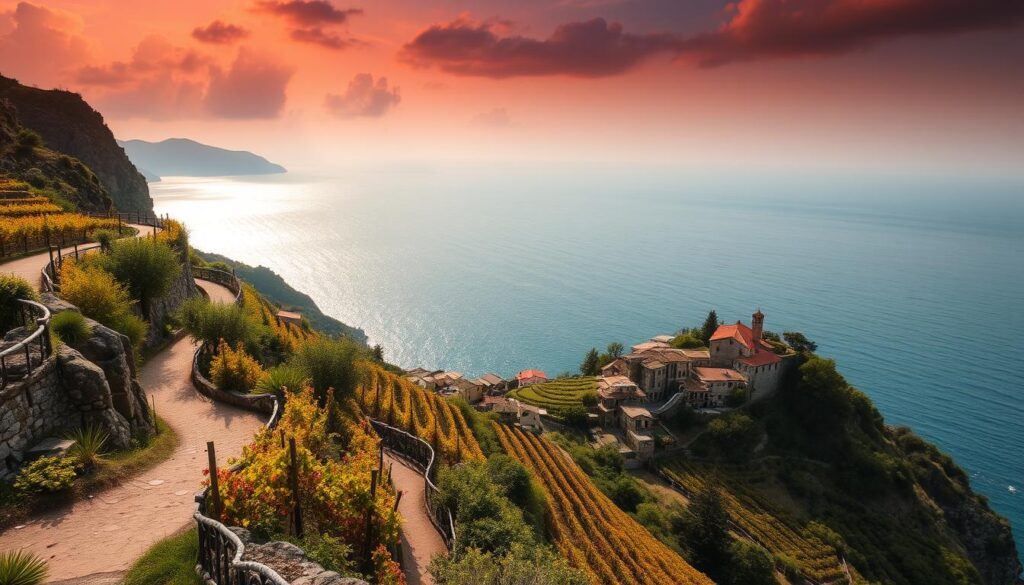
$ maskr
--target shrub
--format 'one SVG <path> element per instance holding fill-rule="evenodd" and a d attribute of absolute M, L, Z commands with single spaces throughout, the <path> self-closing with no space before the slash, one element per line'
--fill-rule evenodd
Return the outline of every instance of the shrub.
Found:
<path fill-rule="evenodd" d="M 0 274 L 0 334 L 5 333 L 11 329 L 21 325 L 21 310 L 23 305 L 17 300 L 36 300 L 37 296 L 31 285 L 23 278 L 9 274 Z"/>
<path fill-rule="evenodd" d="M 215 348 L 222 339 L 232 347 L 242 344 L 251 350 L 257 347 L 262 328 L 248 317 L 243 308 L 233 304 L 212 303 L 204 298 L 192 298 L 185 301 L 178 314 L 178 318 L 184 328 L 194 340 L 204 343 L 207 348 Z"/>
<path fill-rule="evenodd" d="M 309 378 L 301 368 L 289 364 L 285 364 L 276 367 L 266 372 L 256 386 L 256 390 L 261 393 L 277 394 L 279 396 L 283 396 L 283 389 L 293 392 L 299 391 L 307 386 Z"/>
<path fill-rule="evenodd" d="M 116 231 L 105 229 L 101 229 L 93 233 L 93 237 L 100 245 L 102 251 L 110 251 L 113 242 L 120 238 Z"/>
<path fill-rule="evenodd" d="M 35 148 L 43 147 L 43 141 L 39 134 L 28 128 L 23 128 L 18 131 L 15 139 L 16 145 L 15 149 L 18 154 L 24 155 L 31 154 Z"/>
<path fill-rule="evenodd" d="M 776 581 L 774 575 L 774 564 L 771 555 L 761 547 L 742 541 L 736 541 L 729 547 L 729 565 L 725 572 L 726 576 L 725 585 L 774 585 Z"/>
<path fill-rule="evenodd" d="M 89 425 L 76 430 L 68 434 L 67 438 L 76 441 L 67 454 L 77 459 L 80 464 L 88 470 L 93 468 L 103 460 L 103 449 L 109 437 L 108 433 L 101 428 Z"/>
<path fill-rule="evenodd" d="M 746 386 L 740 385 L 733 389 L 726 398 L 725 405 L 733 408 L 743 405 L 747 400 L 750 392 Z"/>
<path fill-rule="evenodd" d="M 677 336 L 673 339 L 670 344 L 673 348 L 680 349 L 696 349 L 705 347 L 705 342 L 700 338 L 688 333 Z"/>
<path fill-rule="evenodd" d="M 101 265 L 123 283 L 133 298 L 139 300 L 144 315 L 148 314 L 149 305 L 151 301 L 164 295 L 181 272 L 181 267 L 177 253 L 166 243 L 145 238 L 127 238 L 112 243 L 109 253 L 102 256 Z"/>
<path fill-rule="evenodd" d="M 592 407 L 597 406 L 599 399 L 598 393 L 593 391 L 584 393 L 581 397 L 581 402 L 584 407 Z"/>
<path fill-rule="evenodd" d="M 79 308 L 84 315 L 127 336 L 135 347 L 141 344 L 146 335 L 147 326 L 142 320 L 131 313 L 132 302 L 125 287 L 110 274 L 98 266 L 81 262 L 65 262 L 61 272 L 61 297 Z"/>
<path fill-rule="evenodd" d="M 211 379 L 220 389 L 242 392 L 250 392 L 265 374 L 259 363 L 246 352 L 240 343 L 234 350 L 223 340 L 219 343 L 217 354 L 213 359 L 210 369 Z"/>
<path fill-rule="evenodd" d="M 553 554 L 545 547 L 528 547 L 516 545 L 507 553 L 498 555 L 475 548 L 471 548 L 460 555 L 436 555 L 428 568 L 437 585 L 504 585 L 508 584 L 555 585 L 586 585 L 589 581 L 585 574 L 571 567 L 566 560 Z"/>
<path fill-rule="evenodd" d="M 50 322 L 51 331 L 62 341 L 70 345 L 74 345 L 88 338 L 91 332 L 91 328 L 86 321 L 84 316 L 77 312 L 73 311 L 63 311 L 53 316 Z"/>
<path fill-rule="evenodd" d="M 61 491 L 71 487 L 76 477 L 75 459 L 71 458 L 52 456 L 54 457 L 42 457 L 32 462 L 21 470 L 15 479 L 14 487 L 17 492 L 24 494 L 51 493 Z"/>
<path fill-rule="evenodd" d="M 0 553 L 0 585 L 41 585 L 46 579 L 48 571 L 45 561 L 33 554 L 22 550 L 8 551 Z"/>
<path fill-rule="evenodd" d="M 317 396 L 323 404 L 328 389 L 334 388 L 336 397 L 342 399 L 352 395 L 359 381 L 354 362 L 365 354 L 365 350 L 354 341 L 346 338 L 336 340 L 325 338 L 314 338 L 305 341 L 296 349 L 293 363 L 306 373 Z"/>

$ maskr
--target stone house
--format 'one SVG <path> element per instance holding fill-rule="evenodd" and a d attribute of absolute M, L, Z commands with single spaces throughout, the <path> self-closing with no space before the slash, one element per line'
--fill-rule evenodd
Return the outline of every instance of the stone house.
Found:
<path fill-rule="evenodd" d="M 715 408 L 725 406 L 727 399 L 736 388 L 747 385 L 747 378 L 740 373 L 730 368 L 696 367 L 691 378 L 685 381 L 681 391 L 686 392 L 687 403 L 696 408 Z"/>
<path fill-rule="evenodd" d="M 546 374 L 542 371 L 534 369 L 528 369 L 519 372 L 516 376 L 515 380 L 518 388 L 522 388 L 530 385 L 547 382 L 548 380 Z"/>
<path fill-rule="evenodd" d="M 500 420 L 508 424 L 519 424 L 523 429 L 538 432 L 543 431 L 542 417 L 547 415 L 547 410 L 523 403 L 515 399 L 502 399 L 493 403 L 492 411 L 499 415 Z"/>
<path fill-rule="evenodd" d="M 635 383 L 625 376 L 615 375 L 598 379 L 598 403 L 597 407 L 599 422 L 604 426 L 618 426 L 618 413 L 619 407 L 625 404 L 639 403 L 646 401 L 646 395 Z"/>
<path fill-rule="evenodd" d="M 615 364 L 615 370 L 624 369 L 626 375 L 638 385 L 647 395 L 648 401 L 659 402 L 674 394 L 681 384 L 690 374 L 692 367 L 697 364 L 704 364 L 710 359 L 707 352 L 699 350 L 676 349 L 669 347 L 654 346 L 623 356 L 623 364 Z"/>
<path fill-rule="evenodd" d="M 759 310 L 753 314 L 750 328 L 738 320 L 735 324 L 722 325 L 712 335 L 709 345 L 712 365 L 721 368 L 732 368 L 747 378 L 752 400 L 761 398 L 775 392 L 784 370 L 784 358 L 775 352 L 775 348 L 763 338 L 764 314 Z"/>
<path fill-rule="evenodd" d="M 653 456 L 654 448 L 654 439 L 651 434 L 654 424 L 654 417 L 646 408 L 635 406 L 621 406 L 622 426 L 625 435 L 627 445 L 635 452 L 637 460 L 644 461 Z"/>
<path fill-rule="evenodd" d="M 508 382 L 499 376 L 493 373 L 487 373 L 472 381 L 483 388 L 485 394 L 493 395 L 502 393 L 506 391 L 508 386 Z"/>

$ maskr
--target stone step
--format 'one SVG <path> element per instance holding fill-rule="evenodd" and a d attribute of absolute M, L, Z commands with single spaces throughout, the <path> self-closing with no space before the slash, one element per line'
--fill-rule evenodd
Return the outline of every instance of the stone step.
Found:
<path fill-rule="evenodd" d="M 25 451 L 24 456 L 25 462 L 29 462 L 41 457 L 56 456 L 65 456 L 69 450 L 76 442 L 72 439 L 65 439 L 53 437 L 49 437 L 43 439 Z"/>

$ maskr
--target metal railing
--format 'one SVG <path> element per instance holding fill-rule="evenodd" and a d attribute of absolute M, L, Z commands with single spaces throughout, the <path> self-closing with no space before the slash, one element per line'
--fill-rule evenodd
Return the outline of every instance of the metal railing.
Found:
<path fill-rule="evenodd" d="M 238 536 L 221 522 L 206 516 L 209 486 L 195 496 L 196 510 L 193 516 L 197 524 L 198 540 L 197 563 L 204 573 L 204 579 L 217 585 L 289 585 L 288 581 L 271 568 L 260 563 L 242 560 L 245 551 L 244 544 Z M 268 429 L 273 429 L 278 423 L 281 412 L 281 402 L 275 398 L 273 411 L 264 426 Z M 229 469 L 236 471 L 242 468 L 244 464 L 237 464 Z"/>
<path fill-rule="evenodd" d="M 0 351 L 0 390 L 5 389 L 8 383 L 29 377 L 37 366 L 41 367 L 45 361 L 52 353 L 52 347 L 49 333 L 50 311 L 42 304 L 30 300 L 16 299 L 20 305 L 22 323 L 28 323 L 33 317 L 33 312 L 37 312 L 42 315 L 34 318 L 36 329 L 24 339 L 14 343 L 9 347 Z M 11 366 L 11 362 L 20 357 L 24 353 L 25 364 L 24 373 Z M 34 345 L 38 347 L 38 363 L 33 365 L 34 356 L 33 349 Z"/>
<path fill-rule="evenodd" d="M 62 249 L 58 247 L 50 247 L 48 251 L 50 258 L 49 262 L 45 265 L 41 271 L 41 289 L 45 292 L 59 292 L 60 288 L 59 279 L 61 270 L 65 256 Z M 73 255 L 76 260 L 82 255 L 87 252 L 97 250 L 101 247 L 99 243 L 93 243 L 80 246 L 76 244 L 67 256 Z"/>
<path fill-rule="evenodd" d="M 425 499 L 428 516 L 449 550 L 454 549 L 456 542 L 456 534 L 453 516 L 450 509 L 441 505 L 437 500 L 440 492 L 433 481 L 436 477 L 435 452 L 429 443 L 405 431 L 376 420 L 370 419 L 371 424 L 380 437 L 384 448 L 406 461 L 423 475 L 425 484 Z"/>
<path fill-rule="evenodd" d="M 165 220 L 170 218 L 167 216 L 161 216 L 148 212 L 137 211 L 135 212 L 117 212 L 113 211 L 103 212 L 93 212 L 89 211 L 81 214 L 90 217 L 98 218 L 117 219 L 119 222 L 163 228 Z"/>
<path fill-rule="evenodd" d="M 235 296 L 235 302 L 240 304 L 241 294 L 241 284 L 238 278 L 233 272 L 229 272 L 213 268 L 192 266 L 193 277 L 198 279 L 205 280 L 221 285 L 229 289 Z"/>

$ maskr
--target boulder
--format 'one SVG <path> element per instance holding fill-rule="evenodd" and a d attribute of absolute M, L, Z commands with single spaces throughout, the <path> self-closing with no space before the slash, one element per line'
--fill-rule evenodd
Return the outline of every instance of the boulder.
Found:
<path fill-rule="evenodd" d="M 79 308 L 53 294 L 54 293 L 45 292 L 40 295 L 40 303 L 47 307 L 52 315 L 65 311 L 80 312 Z"/>
<path fill-rule="evenodd" d="M 121 449 L 129 448 L 132 444 L 132 428 L 128 421 L 114 407 L 110 388 L 103 370 L 76 350 L 63 344 L 58 348 L 57 357 L 63 389 L 70 402 L 81 412 L 81 421 L 83 425 L 98 426 L 108 432 L 110 446 Z"/>
<path fill-rule="evenodd" d="M 114 409 L 129 422 L 134 432 L 152 433 L 155 428 L 144 391 L 135 377 L 134 355 L 129 338 L 90 319 L 86 319 L 91 328 L 91 336 L 76 346 L 84 357 L 101 368 L 105 375 L 109 386 Z"/>

